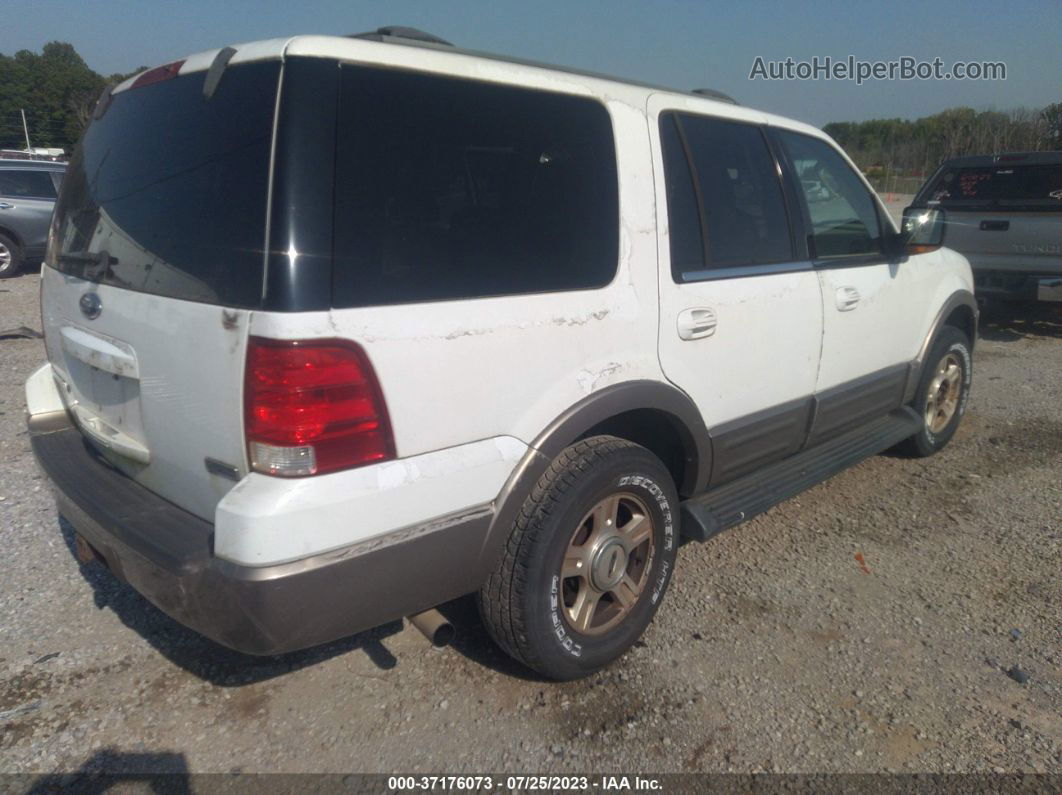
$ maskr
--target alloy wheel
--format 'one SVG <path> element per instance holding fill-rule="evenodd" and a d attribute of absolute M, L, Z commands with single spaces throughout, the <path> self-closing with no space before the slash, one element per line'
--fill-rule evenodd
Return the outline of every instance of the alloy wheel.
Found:
<path fill-rule="evenodd" d="M 630 493 L 623 492 L 610 495 L 601 500 L 586 513 L 571 537 L 561 568 L 564 615 L 571 628 L 584 635 L 600 635 L 615 627 L 630 613 L 644 593 L 652 563 L 654 534 L 655 530 L 650 512 L 640 498 Z"/>
<path fill-rule="evenodd" d="M 925 412 L 926 425 L 930 432 L 936 434 L 944 430 L 953 418 L 958 408 L 962 390 L 962 364 L 957 354 L 949 353 L 940 362 L 929 384 Z"/>

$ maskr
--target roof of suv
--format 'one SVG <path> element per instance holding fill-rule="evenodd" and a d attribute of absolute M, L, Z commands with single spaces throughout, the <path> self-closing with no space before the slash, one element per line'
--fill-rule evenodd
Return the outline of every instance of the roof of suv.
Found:
<path fill-rule="evenodd" d="M 1062 151 L 1040 151 L 1036 152 L 1026 152 L 1004 153 L 993 155 L 981 155 L 960 157 L 946 160 L 941 167 L 979 167 L 1001 165 L 1055 165 L 1062 164 Z"/>
<path fill-rule="evenodd" d="M 507 67 L 520 67 L 539 77 L 534 83 L 543 89 L 548 81 L 560 89 L 571 88 L 578 84 L 585 93 L 589 89 L 597 94 L 614 94 L 625 89 L 648 95 L 662 93 L 680 97 L 685 105 L 721 115 L 782 126 L 822 138 L 828 137 L 818 128 L 790 119 L 739 105 L 734 99 L 714 89 L 699 88 L 686 91 L 588 71 L 547 64 L 514 57 L 458 48 L 436 37 L 411 29 L 390 27 L 351 36 L 302 35 L 253 42 L 197 53 L 157 69 L 171 69 L 179 64 L 179 75 L 237 64 L 296 56 L 330 58 L 357 63 L 376 64 L 398 68 L 422 68 L 429 71 L 467 71 L 469 62 L 496 65 L 494 69 L 475 68 L 477 79 L 510 81 L 517 77 Z M 129 89 L 145 72 L 131 77 L 114 87 L 111 94 Z"/>
<path fill-rule="evenodd" d="M 0 158 L 0 169 L 39 170 L 65 170 L 68 165 L 64 162 L 41 160 L 10 158 Z"/>

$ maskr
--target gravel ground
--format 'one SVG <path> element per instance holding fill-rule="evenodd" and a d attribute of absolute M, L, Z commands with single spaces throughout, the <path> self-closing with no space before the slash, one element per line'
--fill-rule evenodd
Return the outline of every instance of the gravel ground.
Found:
<path fill-rule="evenodd" d="M 96 565 L 80 568 L 31 455 L 24 429 L 22 383 L 44 357 L 39 340 L 0 339 L 0 527 L 4 551 L 0 596 L 0 769 L 13 773 L 88 770 L 549 772 L 632 771 L 1037 771 L 1062 772 L 1062 657 L 1059 564 L 1062 494 L 1062 313 L 1027 306 L 988 318 L 977 353 L 974 392 L 966 419 L 951 447 L 931 460 L 876 457 L 708 544 L 684 546 L 670 595 L 643 641 L 612 668 L 581 682 L 558 685 L 538 680 L 494 650 L 467 598 L 444 607 L 460 630 L 456 646 L 434 651 L 416 631 L 396 624 L 309 652 L 258 661 L 227 652 L 175 624 Z M 0 281 L 0 327 L 39 326 L 36 277 Z"/>

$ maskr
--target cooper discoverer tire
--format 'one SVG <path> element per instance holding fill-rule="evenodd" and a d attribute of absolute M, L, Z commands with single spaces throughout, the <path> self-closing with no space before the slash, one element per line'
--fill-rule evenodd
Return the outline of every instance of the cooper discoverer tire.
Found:
<path fill-rule="evenodd" d="M 642 635 L 662 601 L 675 566 L 679 538 L 677 494 L 671 476 L 659 459 L 641 446 L 614 437 L 600 436 L 580 441 L 563 451 L 539 480 L 517 518 L 498 565 L 479 592 L 479 608 L 488 631 L 503 650 L 541 674 L 561 681 L 590 675 L 623 654 Z"/>
<path fill-rule="evenodd" d="M 941 330 L 928 355 L 917 388 L 912 406 L 924 420 L 921 430 L 902 444 L 904 452 L 917 457 L 926 457 L 934 454 L 945 447 L 956 432 L 966 408 L 972 377 L 972 359 L 970 342 L 965 334 L 957 328 L 945 326 Z"/>

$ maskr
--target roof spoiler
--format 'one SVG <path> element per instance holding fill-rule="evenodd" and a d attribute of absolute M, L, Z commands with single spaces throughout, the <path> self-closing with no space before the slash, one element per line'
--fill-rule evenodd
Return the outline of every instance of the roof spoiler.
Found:
<path fill-rule="evenodd" d="M 219 50 L 211 64 L 204 79 L 203 90 L 204 97 L 209 100 L 215 92 L 226 68 L 230 60 L 237 52 L 235 48 L 227 46 Z"/>

